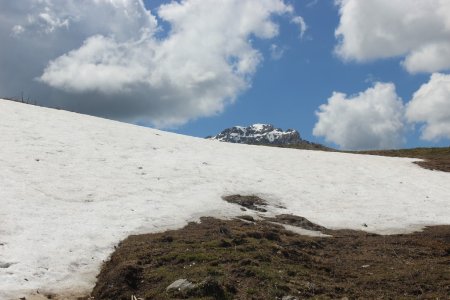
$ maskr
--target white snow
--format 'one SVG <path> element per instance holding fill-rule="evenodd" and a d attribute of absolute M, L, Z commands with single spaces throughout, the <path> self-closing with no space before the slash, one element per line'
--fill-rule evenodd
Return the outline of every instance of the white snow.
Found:
<path fill-rule="evenodd" d="M 263 127 L 271 126 L 267 124 L 261 124 L 257 123 L 259 124 L 254 124 L 250 126 L 250 127 L 256 131 L 261 131 L 265 128 Z"/>
<path fill-rule="evenodd" d="M 32 292 L 85 293 L 93 287 L 100 265 L 113 250 L 114 245 L 132 233 L 153 232 L 179 227 L 202 216 L 230 217 L 242 214 L 238 206 L 222 201 L 221 196 L 229 194 L 256 194 L 270 202 L 268 214 L 293 213 L 326 227 L 359 229 L 381 233 L 394 233 L 412 231 L 431 224 L 450 224 L 450 174 L 422 169 L 407 159 L 309 151 L 224 143 L 189 137 L 83 115 L 0 100 L 0 265 L 0 299 L 17 299 Z M 274 208 L 282 204 L 288 209 Z"/>
<path fill-rule="evenodd" d="M 284 224 L 276 222 L 269 222 L 271 223 L 282 226 L 287 230 L 297 234 L 315 237 L 333 237 L 330 235 L 325 234 L 320 231 L 318 231 L 310 230 L 299 227 L 286 224 Z"/>

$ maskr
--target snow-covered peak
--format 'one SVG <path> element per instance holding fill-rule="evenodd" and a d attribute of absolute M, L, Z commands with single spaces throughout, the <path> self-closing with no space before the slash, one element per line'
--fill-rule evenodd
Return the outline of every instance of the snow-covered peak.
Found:
<path fill-rule="evenodd" d="M 284 132 L 281 128 L 276 128 L 270 124 L 254 124 L 247 127 L 240 126 L 236 126 L 226 129 L 217 135 L 208 139 L 210 139 L 233 143 L 254 144 L 269 144 L 280 145 L 299 144 L 305 142 L 300 137 L 298 131 L 290 129 Z"/>

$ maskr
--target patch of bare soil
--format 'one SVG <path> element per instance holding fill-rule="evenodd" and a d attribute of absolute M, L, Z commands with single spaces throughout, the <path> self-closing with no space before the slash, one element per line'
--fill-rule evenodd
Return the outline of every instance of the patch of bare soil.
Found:
<path fill-rule="evenodd" d="M 425 299 L 448 299 L 450 292 L 450 226 L 429 227 L 422 232 L 410 234 L 384 236 L 362 232 L 345 230 L 339 231 L 327 230 L 333 237 L 326 238 L 302 236 L 286 230 L 276 222 L 318 230 L 323 228 L 303 218 L 289 215 L 282 215 L 270 220 L 255 220 L 249 216 L 232 220 L 220 220 L 213 218 L 202 218 L 200 223 L 191 223 L 181 229 L 162 233 L 130 236 L 120 244 L 109 260 L 104 264 L 92 294 L 95 299 L 144 299 L 281 299 L 286 300 L 311 298 L 320 299 Z M 174 282 L 175 288 L 168 288 Z"/>
<path fill-rule="evenodd" d="M 238 195 L 230 195 L 222 197 L 222 199 L 230 203 L 236 204 L 241 206 L 241 207 L 261 212 L 267 212 L 267 210 L 262 207 L 267 206 L 267 202 L 263 199 L 257 196 L 251 195 L 242 195 L 236 194 Z"/>

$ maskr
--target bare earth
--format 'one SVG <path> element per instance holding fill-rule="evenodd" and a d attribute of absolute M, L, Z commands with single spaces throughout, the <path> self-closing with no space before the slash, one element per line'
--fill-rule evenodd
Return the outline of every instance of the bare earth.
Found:
<path fill-rule="evenodd" d="M 332 237 L 312 237 L 295 234 L 279 225 L 264 220 L 253 221 L 248 217 L 227 221 L 211 218 L 202 218 L 201 223 L 190 223 L 185 228 L 163 233 L 131 236 L 121 243 L 111 258 L 103 267 L 92 295 L 96 299 L 130 299 L 131 295 L 144 299 L 280 299 L 291 296 L 295 299 L 313 298 L 318 299 L 407 299 L 447 299 L 450 294 L 450 226 L 435 226 L 414 234 L 385 236 L 353 231 L 322 231 Z M 197 286 L 193 289 L 182 291 L 166 291 L 166 287 L 177 279 L 186 279 Z M 286 215 L 279 220 L 286 223 Z"/>

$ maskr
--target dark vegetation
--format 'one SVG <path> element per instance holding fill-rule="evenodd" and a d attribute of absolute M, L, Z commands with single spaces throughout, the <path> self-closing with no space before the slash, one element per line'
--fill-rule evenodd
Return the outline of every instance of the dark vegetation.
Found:
<path fill-rule="evenodd" d="M 200 223 L 190 223 L 185 228 L 162 233 L 130 236 L 120 244 L 110 260 L 104 264 L 92 295 L 94 299 L 147 299 L 306 299 L 416 299 L 447 299 L 450 294 L 450 226 L 440 226 L 428 228 L 422 232 L 411 234 L 385 236 L 350 230 L 335 231 L 325 230 L 334 237 L 311 237 L 298 235 L 286 230 L 281 226 L 265 220 L 254 221 L 249 215 L 242 219 L 222 220 L 211 218 L 202 218 Z M 292 224 L 310 224 L 305 218 L 285 215 L 280 217 L 280 221 Z M 191 284 L 190 288 L 166 290 L 169 285 L 178 279 L 185 279 Z"/>

